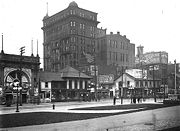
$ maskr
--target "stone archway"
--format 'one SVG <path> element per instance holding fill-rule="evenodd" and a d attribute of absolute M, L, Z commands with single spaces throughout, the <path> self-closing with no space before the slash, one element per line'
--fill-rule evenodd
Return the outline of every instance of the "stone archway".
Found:
<path fill-rule="evenodd" d="M 4 81 L 5 85 L 6 86 L 10 86 L 10 85 L 13 81 L 15 79 L 19 79 L 19 81 L 21 77 L 22 84 L 23 89 L 24 88 L 28 88 L 30 85 L 30 81 L 31 83 L 30 79 L 31 80 L 29 75 L 23 71 L 17 70 L 18 69 L 14 70 L 13 70 L 6 74 Z"/>

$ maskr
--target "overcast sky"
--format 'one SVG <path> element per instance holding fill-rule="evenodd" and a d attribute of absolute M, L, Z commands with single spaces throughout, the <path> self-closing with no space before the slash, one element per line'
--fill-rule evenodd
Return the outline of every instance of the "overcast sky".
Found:
<path fill-rule="evenodd" d="M 140 45 L 144 46 L 144 52 L 157 51 L 164 51 L 168 52 L 169 56 L 169 61 L 173 62 L 175 58 L 179 64 L 180 60 L 180 5 L 180 0 L 75 0 L 79 7 L 85 9 L 98 13 L 98 21 L 100 21 L 98 27 L 107 28 L 107 33 L 112 32 L 116 33 L 118 30 L 122 35 L 126 35 L 129 40 L 136 45 L 136 47 Z M 25 55 L 31 55 L 31 40 L 33 39 L 34 46 L 33 51 L 36 56 L 37 52 L 37 47 L 36 49 L 37 40 L 38 38 L 39 48 L 39 52 L 41 59 L 41 63 L 43 56 L 43 31 L 41 30 L 43 17 L 46 15 L 47 9 L 46 3 L 48 2 L 48 12 L 49 16 L 50 16 L 68 7 L 69 3 L 73 0 L 0 0 L 0 33 L 4 35 L 4 52 L 12 54 L 19 54 L 19 47 L 26 46 L 26 51 Z M 2 47 L 0 43 L 0 50 Z"/>

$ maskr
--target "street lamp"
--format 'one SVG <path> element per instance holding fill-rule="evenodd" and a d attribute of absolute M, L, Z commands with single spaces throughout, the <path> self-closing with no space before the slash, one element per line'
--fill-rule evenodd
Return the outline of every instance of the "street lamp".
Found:
<path fill-rule="evenodd" d="M 21 55 L 20 62 L 20 83 L 19 83 L 22 88 L 22 55 L 25 53 L 25 46 L 24 46 L 20 48 L 20 57 Z M 20 106 L 22 106 L 22 89 L 20 91 Z"/>
<path fill-rule="evenodd" d="M 16 90 L 17 96 L 16 108 L 16 112 L 19 112 L 19 105 L 17 104 L 19 104 L 18 100 L 19 102 L 18 95 L 18 90 L 22 88 L 19 86 L 19 82 L 20 83 L 18 79 L 15 79 L 13 82 L 13 89 Z"/>

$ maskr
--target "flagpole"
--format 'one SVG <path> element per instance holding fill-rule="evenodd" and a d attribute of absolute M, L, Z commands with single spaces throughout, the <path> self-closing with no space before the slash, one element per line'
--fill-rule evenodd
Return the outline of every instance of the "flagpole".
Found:
<path fill-rule="evenodd" d="M 1 53 L 4 53 L 3 48 L 3 32 L 2 34 L 2 48 Z"/>

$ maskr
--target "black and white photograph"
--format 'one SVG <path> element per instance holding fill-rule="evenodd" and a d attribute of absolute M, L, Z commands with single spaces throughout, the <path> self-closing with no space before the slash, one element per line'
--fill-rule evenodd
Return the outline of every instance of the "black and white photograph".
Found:
<path fill-rule="evenodd" d="M 0 3 L 0 131 L 180 131 L 180 0 L 1 0 Z"/>

